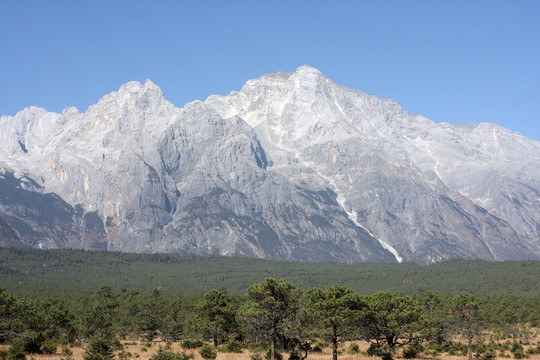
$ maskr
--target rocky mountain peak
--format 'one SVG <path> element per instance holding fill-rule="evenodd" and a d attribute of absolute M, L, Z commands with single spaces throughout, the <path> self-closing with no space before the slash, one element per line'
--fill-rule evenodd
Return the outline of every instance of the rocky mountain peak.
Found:
<path fill-rule="evenodd" d="M 0 217 L 25 243 L 40 247 L 106 248 L 119 251 L 207 253 L 308 261 L 410 261 L 428 263 L 456 257 L 479 258 L 494 260 L 540 258 L 540 144 L 491 124 L 470 125 L 438 124 L 402 109 L 395 101 L 384 99 L 335 84 L 316 69 L 303 64 L 293 73 L 269 74 L 246 82 L 242 89 L 225 96 L 210 96 L 205 102 L 194 101 L 179 109 L 166 100 L 158 86 L 151 81 L 126 83 L 83 113 L 68 107 L 61 115 L 37 108 L 27 108 L 16 115 L 0 117 L 0 173 L 3 180 L 0 195 Z M 40 216 L 51 201 L 51 216 Z"/>

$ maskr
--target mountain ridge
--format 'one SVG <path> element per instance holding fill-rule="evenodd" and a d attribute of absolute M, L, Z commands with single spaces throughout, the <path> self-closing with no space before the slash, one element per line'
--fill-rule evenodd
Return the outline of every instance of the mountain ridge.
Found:
<path fill-rule="evenodd" d="M 494 260 L 540 258 L 540 144 L 492 124 L 455 125 L 446 123 L 437 124 L 421 116 L 406 112 L 396 102 L 337 85 L 315 69 L 304 64 L 294 72 L 271 74 L 247 81 L 241 90 L 222 96 L 215 95 L 177 108 L 165 99 L 159 87 L 151 81 L 126 83 L 81 114 L 76 108 L 66 108 L 60 115 L 41 108 L 26 108 L 13 117 L 0 117 L 9 130 L 0 133 L 0 166 L 17 178 L 30 177 L 47 192 L 55 193 L 73 207 L 81 206 L 85 213 L 97 213 L 104 225 L 108 249 L 120 251 L 209 253 L 310 261 L 330 260 L 342 262 L 407 260 L 426 264 L 452 258 L 480 258 Z M 0 203 L 0 217 L 11 212 L 9 204 Z"/>

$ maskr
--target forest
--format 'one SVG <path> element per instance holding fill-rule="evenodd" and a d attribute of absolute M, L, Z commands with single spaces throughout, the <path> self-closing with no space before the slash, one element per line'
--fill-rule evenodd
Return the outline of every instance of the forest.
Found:
<path fill-rule="evenodd" d="M 0 249 L 1 260 L 0 307 L 0 359 L 33 359 L 44 354 L 56 354 L 62 360 L 82 359 L 87 360 L 134 360 L 146 358 L 153 360 L 218 359 L 227 354 L 234 354 L 229 359 L 322 359 L 319 354 L 327 354 L 327 359 L 352 359 L 358 356 L 372 356 L 386 360 L 397 358 L 420 358 L 439 359 L 442 354 L 488 360 L 496 358 L 539 358 L 540 294 L 538 290 L 538 262 L 493 263 L 470 261 L 461 261 L 422 267 L 412 264 L 302 264 L 215 257 L 181 257 L 170 255 L 139 255 L 58 250 L 48 251 Z M 441 268 L 447 271 L 445 292 L 415 285 L 431 275 L 442 280 Z M 194 291 L 171 285 L 164 278 L 175 275 L 180 283 L 183 277 L 195 277 L 189 281 L 204 283 Z M 122 286 L 122 279 L 128 272 L 131 268 L 130 276 L 142 287 Z M 90 291 L 85 279 L 106 280 L 108 273 L 110 280 Z M 46 292 L 33 288 L 42 280 L 46 283 L 56 281 Z M 478 287 L 483 291 L 469 291 L 476 281 L 488 283 Z M 322 276 L 315 285 L 307 275 L 313 268 L 313 277 Z M 220 264 L 213 271 L 205 272 L 210 263 Z M 465 279 L 459 266 L 465 267 L 470 277 Z M 234 277 L 236 265 L 237 283 L 226 280 Z M 286 271 L 291 276 L 273 277 Z M 237 284 L 233 292 L 228 288 L 229 284 Z M 407 292 L 398 284 L 410 285 Z M 511 284 L 515 275 L 523 277 Z"/>
<path fill-rule="evenodd" d="M 421 289 L 448 295 L 466 291 L 481 295 L 540 295 L 540 261 L 517 261 L 495 262 L 476 260 L 455 260 L 424 266 L 411 263 L 366 263 L 348 264 L 326 263 L 304 263 L 233 257 L 180 255 L 172 254 L 136 254 L 100 251 L 16 249 L 0 248 L 0 286 L 13 293 L 22 295 L 89 294 L 102 285 L 107 285 L 116 290 L 123 288 L 136 288 L 147 294 L 157 287 L 164 294 L 201 295 L 214 288 L 225 287 L 232 294 L 242 294 L 252 284 L 262 281 L 267 277 L 286 278 L 300 288 L 307 289 L 313 287 L 324 288 L 335 285 L 347 286 L 362 295 L 369 295 L 381 290 L 411 294 Z"/>

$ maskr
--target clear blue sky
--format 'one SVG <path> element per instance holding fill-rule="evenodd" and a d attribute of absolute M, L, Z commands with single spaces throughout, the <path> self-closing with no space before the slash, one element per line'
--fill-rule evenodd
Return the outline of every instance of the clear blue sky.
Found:
<path fill-rule="evenodd" d="M 11 115 L 32 104 L 57 112 L 68 106 L 75 106 L 84 111 L 107 93 L 116 90 L 125 82 L 150 78 L 161 87 L 166 98 L 179 107 L 190 101 L 239 89 L 248 79 L 279 71 L 293 71 L 304 63 L 317 68 L 336 83 L 397 101 L 408 111 L 424 115 L 434 121 L 459 123 L 492 122 L 540 141 L 540 0 L 478 1 L 474 0 L 326 1 L 263 1 L 221 1 L 53 0 L 0 0 L 0 114 Z"/>

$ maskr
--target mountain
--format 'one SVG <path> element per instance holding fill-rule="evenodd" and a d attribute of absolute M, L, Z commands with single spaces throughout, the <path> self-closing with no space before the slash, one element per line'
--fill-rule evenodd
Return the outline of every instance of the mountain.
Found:
<path fill-rule="evenodd" d="M 12 117 L 0 117 L 0 217 L 24 243 L 37 247 L 103 248 L 129 252 L 169 252 L 232 255 L 304 261 L 360 262 L 365 261 L 410 261 L 429 264 L 451 258 L 479 258 L 493 260 L 540 259 L 540 144 L 493 124 L 458 125 L 434 122 L 403 110 L 397 103 L 335 84 L 314 68 L 302 65 L 293 73 L 276 73 L 248 81 L 240 91 L 193 102 L 179 109 L 167 101 L 155 83 L 129 82 L 82 113 L 75 108 L 66 108 L 61 115 L 31 106 Z M 25 196 L 7 196 L 19 192 Z"/>

